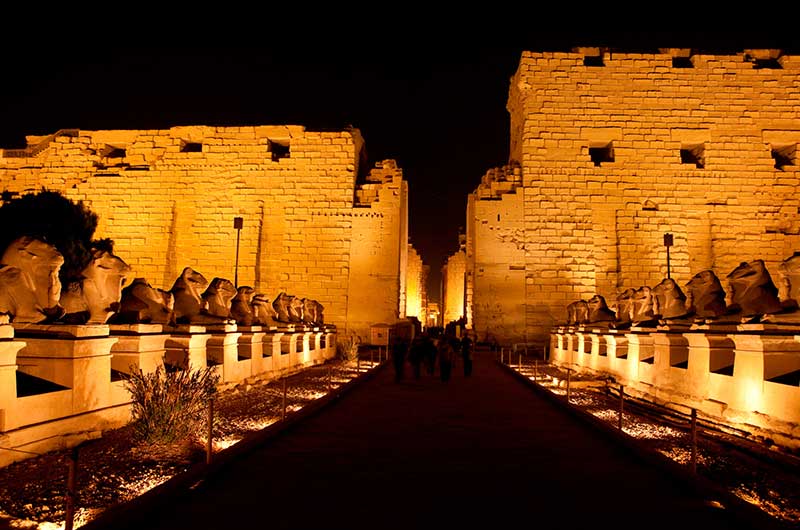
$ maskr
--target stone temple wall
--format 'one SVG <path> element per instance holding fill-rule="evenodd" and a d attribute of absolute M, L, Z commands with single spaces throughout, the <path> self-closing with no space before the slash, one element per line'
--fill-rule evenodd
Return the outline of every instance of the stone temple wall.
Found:
<path fill-rule="evenodd" d="M 406 316 L 419 318 L 421 322 L 425 322 L 423 318 L 427 312 L 427 308 L 423 308 L 423 304 L 426 300 L 425 285 L 426 276 L 425 273 L 425 266 L 421 257 L 412 245 L 408 243 L 408 265 L 406 277 L 407 293 L 407 299 Z"/>
<path fill-rule="evenodd" d="M 690 54 L 690 50 L 669 49 L 656 53 L 612 53 L 597 48 L 570 53 L 524 52 L 511 83 L 508 106 L 511 117 L 511 161 L 521 166 L 521 182 L 514 192 L 494 198 L 485 178 L 471 198 L 473 245 L 472 316 L 476 328 L 488 320 L 514 321 L 523 307 L 525 340 L 545 342 L 551 325 L 564 321 L 566 304 L 598 293 L 613 301 L 624 288 L 658 284 L 667 275 L 663 233 L 672 233 L 671 276 L 682 285 L 703 268 L 711 268 L 722 280 L 739 262 L 762 258 L 773 272 L 778 263 L 800 248 L 800 200 L 796 148 L 800 140 L 800 58 L 769 50 L 751 50 L 729 55 Z M 495 222 L 494 235 L 516 234 L 517 248 L 504 254 L 499 240 L 481 250 L 481 235 L 490 233 Z M 500 330 L 504 340 L 517 340 L 516 331 Z M 502 293 L 504 304 L 491 304 L 493 293 Z"/>
<path fill-rule="evenodd" d="M 364 193 L 356 194 L 356 179 L 363 142 L 358 129 L 321 133 L 298 126 L 266 126 L 232 127 L 190 126 L 161 130 L 61 131 L 45 137 L 28 137 L 28 148 L 0 150 L 0 183 L 3 191 L 22 194 L 47 188 L 85 202 L 101 219 L 95 236 L 114 239 L 116 253 L 132 266 L 134 277 L 145 277 L 153 286 L 169 289 L 182 269 L 189 265 L 210 279 L 217 276 L 233 280 L 237 233 L 233 226 L 234 217 L 244 218 L 239 254 L 238 281 L 272 297 L 282 291 L 320 301 L 325 307 L 326 321 L 347 327 L 351 298 L 365 304 L 361 291 L 377 287 L 371 282 L 352 283 L 364 266 L 354 266 L 354 232 L 382 242 L 379 255 L 372 258 L 381 271 L 375 282 L 392 284 L 390 291 L 380 290 L 381 296 L 393 299 L 376 302 L 374 307 L 392 306 L 395 316 L 400 303 L 399 258 L 407 240 L 403 237 L 407 190 L 401 175 L 365 185 L 375 197 L 371 204 Z M 394 245 L 383 237 L 396 237 Z"/>
<path fill-rule="evenodd" d="M 523 342 L 525 338 L 525 299 L 524 204 L 521 186 L 521 172 L 518 166 L 508 166 L 487 171 L 476 191 L 469 195 L 467 210 L 467 298 L 472 319 L 471 326 L 475 331 L 479 340 L 497 339 L 512 342 Z"/>
<path fill-rule="evenodd" d="M 376 164 L 367 177 L 367 182 L 357 188 L 353 219 L 349 307 L 349 327 L 363 336 L 368 336 L 369 326 L 375 323 L 392 323 L 405 316 L 406 304 L 406 271 L 408 259 L 408 187 L 402 176 L 402 169 L 398 168 L 394 160 L 386 160 Z"/>
<path fill-rule="evenodd" d="M 458 320 L 465 316 L 464 308 L 466 261 L 466 252 L 462 249 L 449 256 L 445 265 L 442 269 L 442 283 L 443 319 L 444 324 Z"/>

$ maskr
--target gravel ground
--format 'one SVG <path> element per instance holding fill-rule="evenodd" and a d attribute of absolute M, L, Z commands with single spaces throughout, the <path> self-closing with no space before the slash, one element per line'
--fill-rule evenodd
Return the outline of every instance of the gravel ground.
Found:
<path fill-rule="evenodd" d="M 154 447 L 135 444 L 130 425 L 104 433 L 102 438 L 86 442 L 79 447 L 75 528 L 80 526 L 110 506 L 129 500 L 160 484 L 194 464 L 205 460 L 206 439 L 198 439 L 182 447 Z M 61 450 L 14 463 L 0 470 L 0 528 L 56 530 L 64 527 L 65 493 L 70 450 Z M 279 381 L 244 384 L 220 391 L 215 402 L 215 418 L 213 436 L 215 452 L 225 449 L 248 435 L 280 420 L 282 414 L 283 384 Z M 358 374 L 355 362 L 333 360 L 323 365 L 312 367 L 287 378 L 287 413 L 294 411 L 355 378 Z M 362 372 L 378 364 L 361 361 Z"/>
<path fill-rule="evenodd" d="M 705 431 L 699 429 L 696 462 L 697 473 L 728 490 L 740 498 L 757 506 L 778 520 L 790 524 L 800 524 L 800 457 L 784 452 L 778 452 L 775 448 L 719 432 Z M 642 409 L 637 414 L 635 402 L 624 407 L 623 431 L 646 447 L 688 467 L 691 461 L 691 436 L 688 422 L 655 418 Z M 598 379 L 587 376 L 577 376 L 573 374 L 570 378 L 577 383 L 570 391 L 570 403 L 617 428 L 619 419 L 619 398 L 617 393 L 608 396 L 602 385 L 581 386 L 591 382 L 600 383 Z M 565 397 L 566 372 L 548 365 L 544 370 L 538 367 L 536 382 L 552 392 Z M 533 360 L 520 369 L 517 365 L 511 367 L 530 379 L 534 377 Z"/>
<path fill-rule="evenodd" d="M 108 432 L 100 439 L 84 443 L 79 449 L 78 497 L 75 527 L 79 526 L 109 506 L 132 499 L 205 458 L 205 439 L 199 439 L 186 446 L 167 448 L 135 445 L 129 426 Z M 762 447 L 707 433 L 700 436 L 697 461 L 698 473 L 729 489 L 741 498 L 758 506 L 777 519 L 794 524 L 800 523 L 800 459 Z M 33 529 L 63 529 L 65 485 L 70 451 L 57 451 L 0 468 L 0 528 Z M 244 384 L 220 392 L 215 405 L 214 450 L 219 451 L 232 445 L 242 438 L 279 420 L 282 412 L 283 387 L 279 381 L 264 383 Z M 649 448 L 687 466 L 690 458 L 690 437 L 685 425 L 660 421 L 634 411 L 630 406 L 624 414 L 624 431 Z M 353 379 L 357 375 L 355 363 L 336 360 L 320 366 L 310 368 L 287 379 L 287 410 L 291 412 L 324 395 L 331 388 L 335 388 Z M 589 377 L 572 377 L 571 403 L 613 425 L 618 425 L 618 399 L 607 396 L 595 387 L 576 388 L 591 381 Z M 564 389 L 556 384 L 567 376 L 555 367 L 539 368 L 537 382 L 554 393 L 564 395 Z M 522 374 L 532 378 L 533 369 L 523 365 Z M 372 366 L 369 362 L 362 362 L 362 371 Z"/>

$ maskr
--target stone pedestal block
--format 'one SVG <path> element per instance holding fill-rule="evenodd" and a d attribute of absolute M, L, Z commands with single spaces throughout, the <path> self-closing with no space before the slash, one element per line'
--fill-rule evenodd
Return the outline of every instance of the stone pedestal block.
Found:
<path fill-rule="evenodd" d="M 211 335 L 207 333 L 205 326 L 183 325 L 173 329 L 165 342 L 165 363 L 185 369 L 199 369 L 207 366 L 206 349 L 207 343 Z"/>
<path fill-rule="evenodd" d="M 16 376 L 17 366 L 17 354 L 22 348 L 26 346 L 26 342 L 10 340 L 13 338 L 13 328 L 9 325 L 0 325 L 0 433 L 6 429 L 5 423 L 8 412 L 16 406 L 17 394 Z"/>
<path fill-rule="evenodd" d="M 162 324 L 134 324 L 130 325 L 110 325 L 111 336 L 117 337 L 118 341 L 112 348 L 112 358 L 111 363 L 112 369 L 125 373 L 130 373 L 139 370 L 145 373 L 151 373 L 163 366 L 166 350 L 166 341 L 169 335 L 164 332 Z"/>
<path fill-rule="evenodd" d="M 52 337 L 38 334 L 32 334 L 25 338 L 26 346 L 17 353 L 17 362 L 20 371 L 72 389 L 72 412 L 77 413 L 110 406 L 111 360 L 111 348 L 117 342 L 117 338 L 108 336 L 109 326 L 52 326 L 58 329 Z M 105 336 L 100 334 L 104 330 Z"/>
<path fill-rule="evenodd" d="M 235 325 L 232 331 L 212 332 L 208 340 L 206 354 L 209 362 L 222 367 L 222 382 L 235 382 L 243 380 L 251 375 L 251 359 L 240 358 L 238 352 L 238 346 L 239 340 L 242 334 L 236 331 Z"/>
<path fill-rule="evenodd" d="M 241 326 L 238 328 L 241 333 L 238 343 L 238 354 L 241 359 L 246 359 L 250 360 L 251 366 L 251 375 L 257 375 L 267 370 L 265 359 L 265 340 L 266 334 L 264 330 L 261 326 Z M 272 348 L 266 350 L 270 355 Z"/>

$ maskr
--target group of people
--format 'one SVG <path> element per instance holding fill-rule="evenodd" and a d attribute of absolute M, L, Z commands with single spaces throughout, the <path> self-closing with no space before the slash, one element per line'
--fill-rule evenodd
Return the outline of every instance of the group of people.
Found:
<path fill-rule="evenodd" d="M 465 376 L 471 376 L 473 361 L 473 341 L 467 334 L 461 338 L 448 334 L 430 335 L 426 331 L 414 337 L 410 342 L 402 338 L 396 338 L 392 347 L 392 356 L 395 372 L 395 380 L 399 382 L 404 376 L 406 360 L 411 365 L 414 378 L 419 380 L 424 365 L 426 371 L 429 375 L 434 376 L 437 362 L 439 366 L 439 374 L 442 381 L 447 382 L 451 378 L 453 362 L 457 355 L 461 356 Z"/>

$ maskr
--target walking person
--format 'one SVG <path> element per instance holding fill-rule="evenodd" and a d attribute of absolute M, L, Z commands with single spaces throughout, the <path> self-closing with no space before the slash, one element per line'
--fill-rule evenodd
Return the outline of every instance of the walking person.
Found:
<path fill-rule="evenodd" d="M 425 334 L 415 337 L 412 341 L 408 353 L 408 358 L 413 370 L 414 379 L 419 379 L 421 374 L 421 366 L 425 352 Z"/>
<path fill-rule="evenodd" d="M 452 367 L 452 363 L 454 355 L 454 351 L 453 342 L 455 339 L 448 336 L 440 337 L 439 343 L 437 346 L 437 355 L 439 358 L 440 377 L 442 382 L 447 382 L 450 378 Z"/>
<path fill-rule="evenodd" d="M 400 382 L 404 376 L 404 369 L 408 348 L 408 344 L 404 337 L 396 337 L 392 344 L 392 359 L 395 372 L 395 382 Z"/>

